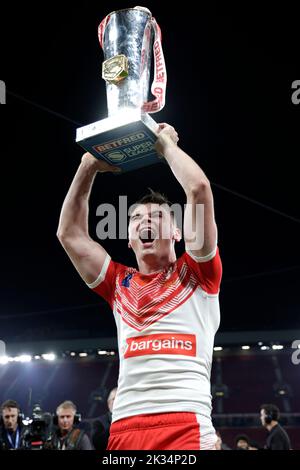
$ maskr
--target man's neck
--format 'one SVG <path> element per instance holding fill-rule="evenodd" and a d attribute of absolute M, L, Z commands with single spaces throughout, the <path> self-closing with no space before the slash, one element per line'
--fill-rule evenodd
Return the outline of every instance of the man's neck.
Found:
<path fill-rule="evenodd" d="M 274 427 L 278 425 L 278 422 L 276 421 L 272 421 L 271 423 L 267 425 L 267 430 L 270 432 Z"/>
<path fill-rule="evenodd" d="M 61 429 L 60 432 L 61 437 L 66 437 L 69 432 L 71 431 L 71 429 L 65 430 L 66 429 Z"/>
<path fill-rule="evenodd" d="M 167 257 L 162 257 L 160 258 L 156 257 L 138 260 L 139 273 L 143 274 L 153 274 L 162 270 L 170 267 L 176 261 L 176 257 L 175 253 L 169 253 L 171 254 Z"/>
<path fill-rule="evenodd" d="M 15 427 L 7 429 L 7 430 L 9 434 L 13 434 L 17 431 L 18 427 L 18 425 L 15 426 Z"/>

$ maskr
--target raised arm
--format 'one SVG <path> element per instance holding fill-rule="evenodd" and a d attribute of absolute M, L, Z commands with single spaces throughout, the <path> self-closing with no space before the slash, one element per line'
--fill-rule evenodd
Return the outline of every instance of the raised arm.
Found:
<path fill-rule="evenodd" d="M 216 246 L 217 236 L 217 229 L 214 217 L 214 212 L 213 197 L 209 180 L 196 162 L 187 154 L 177 146 L 178 139 L 178 135 L 174 128 L 167 124 L 160 124 L 156 146 L 157 151 L 164 156 L 176 178 L 185 192 L 187 202 L 184 219 L 184 234 L 186 249 L 191 252 L 195 257 L 204 257 L 212 253 Z M 195 244 L 195 233 L 200 234 L 203 229 L 203 243 Z M 196 218 L 197 206 L 199 204 L 204 206 L 198 206 L 199 213 L 204 209 L 203 219 L 198 216 Z M 197 237 L 199 241 L 202 237 Z"/>
<path fill-rule="evenodd" d="M 57 233 L 57 237 L 70 258 L 75 267 L 84 281 L 88 283 L 92 283 L 96 279 L 100 272 L 106 257 L 107 252 L 101 245 L 90 238 L 88 228 L 88 213 L 89 211 L 88 202 L 92 186 L 97 172 L 118 171 L 118 168 L 96 159 L 91 154 L 87 153 L 83 155 L 81 163 L 77 171 L 64 201 L 61 212 Z"/>

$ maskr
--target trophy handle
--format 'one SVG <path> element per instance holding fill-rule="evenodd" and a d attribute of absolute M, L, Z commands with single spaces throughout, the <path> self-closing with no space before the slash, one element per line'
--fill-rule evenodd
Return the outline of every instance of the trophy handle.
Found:
<path fill-rule="evenodd" d="M 98 28 L 98 37 L 100 44 L 100 45 L 103 50 L 104 34 L 105 30 L 108 23 L 111 15 L 107 15 L 101 22 Z"/>
<path fill-rule="evenodd" d="M 154 31 L 153 53 L 154 57 L 154 78 L 151 87 L 151 92 L 155 98 L 154 100 L 144 103 L 141 111 L 148 113 L 153 113 L 158 112 L 164 107 L 165 103 L 166 87 L 167 79 L 167 75 L 163 51 L 161 41 L 161 30 L 159 26 L 154 17 L 151 17 L 151 24 Z"/>

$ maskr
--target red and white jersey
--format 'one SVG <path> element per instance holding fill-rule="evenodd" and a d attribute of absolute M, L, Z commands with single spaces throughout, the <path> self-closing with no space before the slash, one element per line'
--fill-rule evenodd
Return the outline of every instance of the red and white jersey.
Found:
<path fill-rule="evenodd" d="M 101 272 L 96 281 L 87 285 L 111 304 L 117 327 L 120 362 L 118 390 L 113 409 L 113 422 L 134 415 L 170 412 L 194 412 L 210 420 L 211 406 L 210 378 L 214 339 L 220 320 L 218 296 L 222 272 L 222 267 L 218 248 L 205 258 L 197 259 L 186 251 L 168 272 L 164 270 L 146 275 L 113 261 L 107 256 Z"/>

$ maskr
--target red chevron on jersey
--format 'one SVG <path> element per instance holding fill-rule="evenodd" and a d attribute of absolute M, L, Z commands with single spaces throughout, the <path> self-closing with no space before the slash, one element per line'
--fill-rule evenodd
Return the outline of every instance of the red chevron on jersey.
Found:
<path fill-rule="evenodd" d="M 215 434 L 211 421 L 211 390 L 209 378 L 211 371 L 214 341 L 214 336 L 220 324 L 219 293 L 222 271 L 221 261 L 218 249 L 200 260 L 191 253 L 186 252 L 173 264 L 157 272 L 146 274 L 114 261 L 107 255 L 98 277 L 90 286 L 111 305 L 118 332 L 119 370 L 118 390 L 113 409 L 112 423 L 121 423 L 127 419 L 139 415 L 155 415 L 181 413 L 195 413 L 201 417 L 202 435 L 202 447 L 206 438 Z"/>
<path fill-rule="evenodd" d="M 196 356 L 196 335 L 180 334 L 165 333 L 163 334 L 157 334 L 127 338 L 127 347 L 124 356 L 125 359 L 132 357 L 157 354 L 170 354 L 175 355 Z"/>
<path fill-rule="evenodd" d="M 198 286 L 197 280 L 195 276 L 182 259 L 176 264 L 169 279 L 167 273 L 163 272 L 159 275 L 153 277 L 149 276 L 143 276 L 137 273 L 130 279 L 130 288 L 121 286 L 124 274 L 120 273 L 117 276 L 115 302 L 116 308 L 116 312 L 121 315 L 123 320 L 134 329 L 141 331 L 148 327 L 170 313 L 177 308 L 189 298 Z"/>

